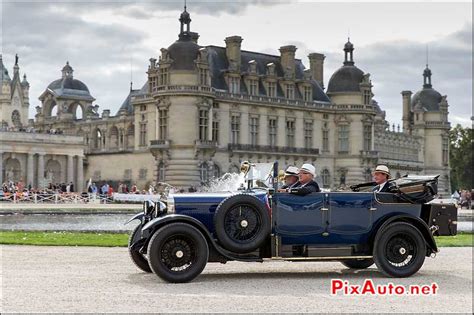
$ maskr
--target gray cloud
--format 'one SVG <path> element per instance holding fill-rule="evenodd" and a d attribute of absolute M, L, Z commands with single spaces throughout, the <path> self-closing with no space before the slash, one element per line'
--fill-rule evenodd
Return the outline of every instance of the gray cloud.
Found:
<path fill-rule="evenodd" d="M 114 113 L 128 93 L 130 77 L 130 59 L 133 58 L 135 89 L 145 84 L 148 59 L 159 54 L 143 44 L 149 39 L 146 34 L 117 23 L 104 24 L 83 20 L 80 13 L 110 10 L 114 16 L 121 15 L 136 19 L 177 18 L 176 13 L 182 10 L 182 4 L 176 1 L 133 1 L 114 1 L 91 2 L 86 5 L 78 1 L 14 2 L 4 1 L 2 8 L 2 45 L 4 62 L 11 70 L 15 53 L 19 53 L 21 70 L 27 72 L 31 87 L 30 93 L 31 115 L 39 102 L 37 98 L 44 90 L 48 83 L 60 77 L 60 70 L 68 59 L 72 64 L 77 78 L 86 83 L 102 109 L 110 108 Z M 401 121 L 401 91 L 409 89 L 415 92 L 422 87 L 422 74 L 425 64 L 425 44 L 411 41 L 392 41 L 360 46 L 355 42 L 355 64 L 366 72 L 371 73 L 376 98 L 387 113 L 388 119 L 395 122 Z M 447 94 L 452 117 L 471 117 L 472 97 L 472 24 L 467 24 L 463 29 L 429 43 L 430 57 L 430 67 L 433 72 L 433 86 L 442 94 Z M 278 5 L 282 1 L 243 1 L 235 2 L 187 1 L 191 14 L 195 12 L 208 15 L 238 14 L 252 6 Z M 343 61 L 342 42 L 337 52 L 318 51 L 297 40 L 290 42 L 283 42 L 277 47 L 261 50 L 266 53 L 278 54 L 278 47 L 292 43 L 298 47 L 297 56 L 308 66 L 307 55 L 315 51 L 325 53 L 325 79 L 326 85 L 332 73 L 340 67 Z"/>
<path fill-rule="evenodd" d="M 370 73 L 374 89 L 375 97 L 383 109 L 387 111 L 387 119 L 396 123 L 401 121 L 402 99 L 400 94 L 401 90 L 410 90 L 414 93 L 422 88 L 423 80 L 422 74 L 426 63 L 426 48 L 428 44 L 429 54 L 429 66 L 433 73 L 432 77 L 433 87 L 443 95 L 448 95 L 448 101 L 450 105 L 450 112 L 455 113 L 452 117 L 452 123 L 461 122 L 455 117 L 471 117 L 472 111 L 472 24 L 466 24 L 463 29 L 426 44 L 417 42 L 405 41 L 381 42 L 361 47 L 355 42 L 354 58 L 356 65 L 366 73 Z M 341 45 L 340 53 L 327 53 L 325 69 L 326 83 L 328 81 L 332 73 L 340 67 L 344 58 Z"/>

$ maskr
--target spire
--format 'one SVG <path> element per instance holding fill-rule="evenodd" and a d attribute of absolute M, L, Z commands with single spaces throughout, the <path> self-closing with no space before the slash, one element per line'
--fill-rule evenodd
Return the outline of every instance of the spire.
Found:
<path fill-rule="evenodd" d="M 353 56 L 354 46 L 350 41 L 350 37 L 348 37 L 348 41 L 347 42 L 344 46 L 345 58 L 345 60 L 343 64 L 346 66 L 352 66 L 354 65 Z"/>
<path fill-rule="evenodd" d="M 426 68 L 425 68 L 423 73 L 424 81 L 423 88 L 432 88 L 431 79 L 432 73 L 428 66 L 428 64 L 426 64 Z"/>
<path fill-rule="evenodd" d="M 190 31 L 190 26 L 191 20 L 190 15 L 187 11 L 186 1 L 185 0 L 184 6 L 184 10 L 181 14 L 179 20 L 181 25 L 180 26 L 180 35 L 184 33 L 189 33 Z M 186 25 L 186 30 L 184 30 L 184 25 Z"/>
<path fill-rule="evenodd" d="M 19 75 L 19 68 L 18 61 L 19 59 L 18 54 L 15 54 L 15 58 L 14 73 L 14 77 Z"/>

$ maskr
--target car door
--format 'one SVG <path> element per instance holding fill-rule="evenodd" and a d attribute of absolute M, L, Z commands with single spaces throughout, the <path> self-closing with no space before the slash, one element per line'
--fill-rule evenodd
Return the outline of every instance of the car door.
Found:
<path fill-rule="evenodd" d="M 335 235 L 346 236 L 354 236 L 361 235 L 370 231 L 373 221 L 373 210 L 374 194 L 371 192 L 332 192 L 328 194 L 329 214 L 329 220 L 328 233 L 333 236 Z"/>
<path fill-rule="evenodd" d="M 299 196 L 286 193 L 277 193 L 274 197 L 276 209 L 273 209 L 273 222 L 275 228 L 275 232 L 285 240 L 290 240 L 296 244 L 299 240 L 307 242 L 312 238 L 306 238 L 309 236 L 319 235 L 325 230 L 327 218 L 327 211 L 324 211 L 325 207 L 325 193 L 314 193 L 304 196 Z"/>

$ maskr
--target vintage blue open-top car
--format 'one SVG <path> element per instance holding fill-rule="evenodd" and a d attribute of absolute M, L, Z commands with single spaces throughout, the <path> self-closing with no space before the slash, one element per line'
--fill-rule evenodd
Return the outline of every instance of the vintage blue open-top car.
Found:
<path fill-rule="evenodd" d="M 202 272 L 208 262 L 225 263 L 232 260 L 254 262 L 269 260 L 305 261 L 317 260 L 340 261 L 348 268 L 360 269 L 367 268 L 374 263 L 384 274 L 394 277 L 407 277 L 417 272 L 422 266 L 426 257 L 437 254 L 438 249 L 433 235 L 455 235 L 457 231 L 457 208 L 452 205 L 428 203 L 437 195 L 437 176 L 407 177 L 394 180 L 391 193 L 375 193 L 370 190 L 370 183 L 351 187 L 353 191 L 343 192 L 322 192 L 301 196 L 277 192 L 277 162 L 265 177 L 255 175 L 252 165 L 245 164 L 242 171 L 246 174 L 247 186 L 235 192 L 179 194 L 169 195 L 168 199 L 155 203 L 151 201 L 144 202 L 144 211 L 130 219 L 141 221 L 132 233 L 129 242 L 129 252 L 133 262 L 144 272 L 153 272 L 167 282 L 189 282 Z"/>

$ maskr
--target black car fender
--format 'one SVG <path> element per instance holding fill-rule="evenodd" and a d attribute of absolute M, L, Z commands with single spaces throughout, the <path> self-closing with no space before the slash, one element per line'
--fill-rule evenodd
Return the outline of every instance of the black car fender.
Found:
<path fill-rule="evenodd" d="M 143 222 L 143 217 L 146 215 L 143 213 L 139 213 L 135 215 L 125 223 L 125 225 L 135 220 L 141 220 L 139 221 Z"/>
<path fill-rule="evenodd" d="M 192 217 L 184 215 L 176 214 L 170 214 L 165 216 L 156 218 L 150 221 L 143 226 L 142 233 L 143 236 L 146 240 L 145 247 L 151 237 L 155 231 L 164 226 L 171 223 L 180 222 L 189 224 L 193 226 L 199 230 L 207 240 L 210 252 L 211 254 L 214 250 L 218 257 L 214 260 L 217 261 L 224 262 L 228 260 L 253 261 L 259 261 L 262 259 L 244 257 L 240 257 L 229 252 L 222 248 L 216 243 L 214 239 L 210 233 L 206 228 L 203 223 L 196 219 Z"/>
<path fill-rule="evenodd" d="M 429 251 L 427 251 L 427 257 L 432 253 L 437 253 L 438 249 L 436 243 L 432 234 L 427 224 L 421 219 L 417 217 L 411 215 L 405 214 L 395 215 L 390 217 L 386 219 L 380 224 L 378 228 L 374 229 L 374 231 L 370 238 L 371 250 L 372 252 L 375 241 L 377 236 L 385 227 L 394 222 L 405 222 L 410 223 L 416 227 L 421 233 L 424 238 L 427 245 L 428 245 Z"/>

